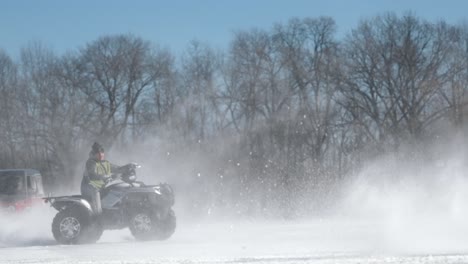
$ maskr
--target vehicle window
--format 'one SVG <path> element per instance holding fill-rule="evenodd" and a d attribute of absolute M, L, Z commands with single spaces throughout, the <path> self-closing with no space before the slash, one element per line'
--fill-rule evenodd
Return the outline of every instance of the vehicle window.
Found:
<path fill-rule="evenodd" d="M 35 181 L 33 176 L 28 176 L 27 179 L 27 183 L 28 191 L 34 193 L 38 192 L 37 191 L 37 185 L 36 181 Z"/>
<path fill-rule="evenodd" d="M 43 187 L 42 180 L 41 176 L 37 176 L 35 177 L 34 177 L 36 184 L 37 190 L 37 194 L 41 195 L 45 194 L 44 193 Z"/>
<path fill-rule="evenodd" d="M 20 171 L 2 171 L 4 172 L 0 172 L 0 194 L 7 195 L 11 195 L 21 193 L 25 192 L 24 191 L 24 172 Z"/>

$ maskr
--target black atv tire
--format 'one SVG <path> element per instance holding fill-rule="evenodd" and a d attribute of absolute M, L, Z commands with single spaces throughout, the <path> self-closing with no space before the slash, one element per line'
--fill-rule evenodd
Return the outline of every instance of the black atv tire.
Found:
<path fill-rule="evenodd" d="M 175 231 L 176 227 L 176 218 L 175 213 L 171 208 L 168 214 L 165 219 L 164 219 L 159 222 L 155 237 L 156 240 L 165 240 L 171 237 Z"/>
<path fill-rule="evenodd" d="M 87 231 L 87 235 L 88 236 L 84 237 L 84 241 L 81 243 L 95 243 L 99 240 L 102 235 L 104 230 L 102 226 L 99 224 L 92 224 Z"/>
<path fill-rule="evenodd" d="M 53 235 L 57 242 L 61 244 L 76 244 L 95 243 L 100 237 L 102 233 L 102 229 L 96 228 L 95 229 L 95 225 L 91 224 L 91 219 L 88 213 L 84 209 L 77 207 L 71 207 L 64 210 L 58 212 L 54 218 L 52 224 L 52 231 Z"/>
<path fill-rule="evenodd" d="M 176 219 L 174 211 L 171 208 L 164 220 L 158 220 L 154 213 L 147 210 L 140 210 L 132 214 L 129 220 L 129 228 L 133 236 L 138 240 L 146 241 L 151 240 L 163 240 L 167 239 L 175 232 L 176 224 Z"/>

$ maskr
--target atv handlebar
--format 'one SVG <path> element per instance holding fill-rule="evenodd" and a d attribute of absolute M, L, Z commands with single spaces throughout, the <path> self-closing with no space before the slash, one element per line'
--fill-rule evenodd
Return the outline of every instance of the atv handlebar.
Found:
<path fill-rule="evenodd" d="M 108 177 L 106 177 L 105 182 L 106 185 L 116 180 L 120 180 L 127 183 L 132 183 L 136 181 L 136 170 L 137 168 L 141 168 L 141 165 L 132 162 L 122 166 L 118 168 L 118 172 L 113 174 Z"/>

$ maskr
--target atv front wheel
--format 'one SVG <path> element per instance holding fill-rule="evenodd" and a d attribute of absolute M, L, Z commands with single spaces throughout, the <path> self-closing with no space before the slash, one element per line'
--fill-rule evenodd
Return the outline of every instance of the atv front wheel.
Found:
<path fill-rule="evenodd" d="M 172 208 L 164 219 L 158 219 L 155 214 L 147 211 L 142 210 L 135 213 L 130 217 L 129 222 L 129 228 L 133 236 L 138 240 L 163 240 L 167 239 L 174 233 L 176 226 L 176 220 L 175 215 Z"/>
<path fill-rule="evenodd" d="M 165 240 L 172 236 L 172 235 L 175 231 L 176 227 L 176 217 L 174 211 L 170 208 L 169 212 L 165 218 L 160 220 L 158 223 L 155 236 L 155 239 L 160 240 Z"/>
<path fill-rule="evenodd" d="M 102 235 L 104 230 L 102 226 L 101 225 L 97 223 L 92 223 L 87 231 L 87 234 L 82 243 L 95 243 L 99 240 Z"/>
<path fill-rule="evenodd" d="M 129 220 L 129 228 L 132 234 L 136 239 L 141 240 L 151 240 L 153 237 L 155 222 L 155 220 L 151 213 L 147 211 L 142 210 L 132 214 L 132 215 Z"/>

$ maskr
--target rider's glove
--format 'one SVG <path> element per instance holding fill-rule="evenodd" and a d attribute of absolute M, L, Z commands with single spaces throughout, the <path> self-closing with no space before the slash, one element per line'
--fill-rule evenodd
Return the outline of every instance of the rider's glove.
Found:
<path fill-rule="evenodd" d="M 106 184 L 110 182 L 111 180 L 112 182 L 112 179 L 111 175 L 105 175 L 104 177 L 104 181 Z"/>

